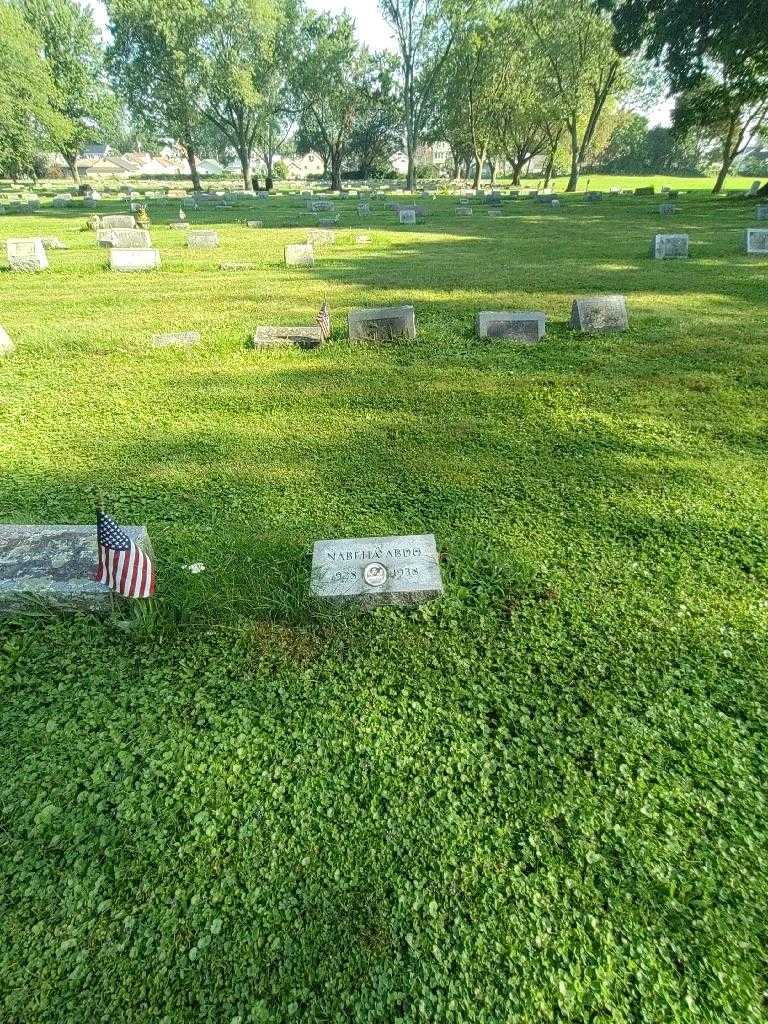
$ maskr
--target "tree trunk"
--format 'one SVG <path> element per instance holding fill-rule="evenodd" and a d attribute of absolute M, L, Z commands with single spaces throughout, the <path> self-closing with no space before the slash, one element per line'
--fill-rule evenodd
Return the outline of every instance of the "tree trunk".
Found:
<path fill-rule="evenodd" d="M 512 184 L 516 186 L 520 185 L 522 171 L 525 164 L 526 157 L 525 154 L 521 155 L 518 154 L 513 161 Z"/>
<path fill-rule="evenodd" d="M 408 160 L 407 181 L 406 183 L 407 191 L 413 192 L 416 188 L 416 173 L 415 150 L 409 141 L 408 146 Z"/>
<path fill-rule="evenodd" d="M 339 149 L 334 149 L 331 154 L 331 189 L 334 191 L 341 191 L 341 176 L 342 154 Z"/>
<path fill-rule="evenodd" d="M 716 195 L 721 193 L 728 173 L 734 158 L 733 145 L 733 140 L 736 129 L 736 122 L 732 119 L 729 123 L 726 137 L 723 143 L 723 156 L 722 163 L 712 193 Z"/>
<path fill-rule="evenodd" d="M 554 168 L 555 155 L 553 151 L 548 157 L 545 165 L 544 172 L 543 188 L 548 188 L 551 180 Z"/>
<path fill-rule="evenodd" d="M 486 157 L 486 149 L 484 146 L 481 152 L 475 152 L 475 173 L 473 181 L 473 187 L 475 190 L 479 189 Z"/>
<path fill-rule="evenodd" d="M 72 176 L 74 183 L 78 186 L 82 185 L 79 171 L 77 167 L 77 153 L 65 153 L 63 155 Z"/>
<path fill-rule="evenodd" d="M 458 180 L 459 176 L 460 168 L 460 161 L 458 157 L 454 156 L 453 159 L 453 180 Z"/>
<path fill-rule="evenodd" d="M 579 179 L 580 168 L 578 138 L 576 122 L 574 117 L 569 127 L 571 138 L 571 170 L 568 182 L 565 191 L 571 193 L 576 191 Z"/>
<path fill-rule="evenodd" d="M 243 179 L 244 189 L 247 191 L 251 191 L 253 187 L 251 170 L 250 165 L 250 152 L 246 146 L 242 145 L 238 147 L 238 156 L 241 166 L 241 171 Z"/>
<path fill-rule="evenodd" d="M 200 178 L 197 166 L 195 150 L 194 145 L 189 141 L 184 144 L 190 171 L 194 191 L 201 191 L 202 189 Z"/>
<path fill-rule="evenodd" d="M 498 162 L 496 159 L 491 159 L 490 162 L 491 175 L 490 184 L 492 188 L 495 188 L 496 182 Z"/>

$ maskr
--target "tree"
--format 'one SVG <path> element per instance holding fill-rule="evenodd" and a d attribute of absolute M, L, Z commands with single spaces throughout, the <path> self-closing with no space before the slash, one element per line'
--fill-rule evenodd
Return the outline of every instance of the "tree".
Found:
<path fill-rule="evenodd" d="M 613 33 L 610 21 L 595 9 L 591 0 L 523 0 L 519 9 L 531 34 L 533 52 L 546 68 L 551 81 L 553 96 L 560 108 L 571 148 L 571 170 L 566 192 L 576 191 L 582 164 L 589 151 L 601 117 L 609 100 L 618 95 L 629 86 L 626 62 L 613 47 Z"/>
<path fill-rule="evenodd" d="M 151 0 L 107 0 L 112 42 L 107 54 L 107 61 L 118 93 L 124 97 L 136 118 L 141 120 L 158 135 L 177 139 L 183 148 L 189 164 L 194 188 L 199 190 L 201 185 L 196 163 L 198 134 L 204 93 L 204 67 L 202 42 L 207 23 L 207 12 L 202 0 L 163 0 L 162 4 Z"/>
<path fill-rule="evenodd" d="M 302 121 L 311 126 L 328 154 L 331 168 L 331 188 L 340 191 L 342 165 L 349 148 L 354 127 L 375 103 L 375 64 L 367 49 L 356 43 L 353 20 L 346 13 L 336 17 L 325 14 L 306 14 L 299 32 L 297 49 L 291 74 L 291 84 Z"/>
<path fill-rule="evenodd" d="M 76 161 L 86 144 L 103 140 L 114 132 L 117 124 L 117 105 L 106 79 L 104 53 L 91 12 L 82 8 L 73 0 L 21 0 L 22 10 L 26 19 L 42 40 L 42 53 L 57 88 L 56 107 L 69 126 L 61 140 L 61 152 L 76 184 L 81 184 Z"/>
<path fill-rule="evenodd" d="M 269 88 L 277 57 L 275 44 L 280 22 L 287 12 L 287 7 L 272 0 L 207 0 L 208 21 L 203 40 L 204 63 L 203 70 L 205 97 L 203 111 L 234 149 L 240 162 L 244 187 L 249 191 L 252 187 L 251 160 L 252 152 L 263 123 L 263 90 Z"/>
<path fill-rule="evenodd" d="M 355 161 L 360 177 L 365 178 L 387 173 L 390 169 L 390 159 L 401 145 L 400 127 L 399 98 L 395 80 L 396 62 L 392 55 L 382 53 L 373 55 L 375 66 L 372 77 L 373 91 L 370 97 L 371 101 L 361 113 L 354 126 L 348 147 L 349 159 Z"/>
<path fill-rule="evenodd" d="M 435 98 L 438 93 L 462 20 L 471 18 L 475 0 L 468 0 L 460 12 L 454 5 L 452 0 L 379 0 L 380 9 L 396 35 L 401 59 L 403 123 L 408 164 L 407 188 L 414 191 L 416 185 L 416 149 L 423 140 L 428 123 L 433 116 Z"/>
<path fill-rule="evenodd" d="M 763 80 L 756 76 L 750 84 L 749 77 L 738 73 L 734 80 L 725 69 L 719 81 L 712 76 L 702 78 L 678 97 L 673 116 L 674 131 L 683 135 L 695 130 L 703 137 L 718 141 L 721 157 L 719 171 L 712 192 L 717 195 L 722 191 L 727 176 L 735 159 L 746 151 L 752 139 L 768 122 L 768 78 Z"/>
<path fill-rule="evenodd" d="M 5 173 L 15 177 L 33 168 L 37 151 L 45 145 L 57 146 L 69 126 L 59 112 L 59 99 L 49 68 L 41 56 L 42 42 L 17 9 L 0 0 L 0 166 Z"/>

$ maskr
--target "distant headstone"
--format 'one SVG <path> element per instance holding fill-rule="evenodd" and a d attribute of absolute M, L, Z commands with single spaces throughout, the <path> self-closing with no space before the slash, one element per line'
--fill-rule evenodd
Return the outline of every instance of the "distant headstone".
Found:
<path fill-rule="evenodd" d="M 263 228 L 263 222 L 259 220 L 251 220 L 247 221 L 247 228 Z"/>
<path fill-rule="evenodd" d="M 746 233 L 746 253 L 752 255 L 768 255 L 768 229 L 748 229 Z"/>
<path fill-rule="evenodd" d="M 170 222 L 168 227 L 173 230 L 177 230 L 186 231 L 190 229 L 190 224 L 186 221 Z"/>
<path fill-rule="evenodd" d="M 310 244 L 294 244 L 285 246 L 285 262 L 286 266 L 306 266 L 310 267 L 314 266 L 314 247 Z"/>
<path fill-rule="evenodd" d="M 655 193 L 655 186 L 647 186 L 645 187 L 639 187 L 635 188 L 634 193 L 635 196 L 653 196 Z"/>
<path fill-rule="evenodd" d="M 677 212 L 679 208 L 672 203 L 662 203 L 659 208 L 659 212 L 661 216 L 669 216 L 673 215 Z"/>
<path fill-rule="evenodd" d="M 42 240 L 38 238 L 30 239 L 8 239 L 6 243 L 6 251 L 9 264 L 11 270 L 32 272 L 46 270 L 49 266 Z"/>
<path fill-rule="evenodd" d="M 251 339 L 251 346 L 256 349 L 279 347 L 290 347 L 294 346 L 306 349 L 317 348 L 322 344 L 322 334 L 319 325 L 309 326 L 261 326 L 257 328 Z"/>
<path fill-rule="evenodd" d="M 490 206 L 488 210 L 488 216 L 492 218 L 498 218 L 502 216 L 503 212 L 501 207 Z"/>
<path fill-rule="evenodd" d="M 455 207 L 455 212 L 456 216 L 467 217 L 473 216 L 473 210 L 470 206 L 466 205 L 459 205 Z"/>
<path fill-rule="evenodd" d="M 656 234 L 651 245 L 651 254 L 656 260 L 679 259 L 687 259 L 689 252 L 689 236 L 685 234 Z"/>
<path fill-rule="evenodd" d="M 0 614 L 15 612 L 43 604 L 62 609 L 108 612 L 112 606 L 113 592 L 105 585 L 95 582 L 94 573 L 98 558 L 95 527 L 60 525 L 0 525 Z M 134 542 L 151 556 L 152 550 L 146 528 L 141 526 L 125 526 L 125 530 Z"/>
<path fill-rule="evenodd" d="M 11 354 L 15 349 L 14 343 L 2 326 L 0 326 L 0 357 L 1 357 Z"/>
<path fill-rule="evenodd" d="M 756 212 L 756 219 L 759 221 L 768 220 L 768 205 L 762 205 L 757 207 Z"/>
<path fill-rule="evenodd" d="M 52 237 L 43 237 L 41 240 L 46 251 L 55 250 L 63 251 L 68 249 L 68 246 L 56 237 L 50 236 Z"/>
<path fill-rule="evenodd" d="M 753 181 L 751 186 L 747 193 L 749 197 L 756 195 L 759 191 L 761 187 L 761 181 Z"/>
<path fill-rule="evenodd" d="M 399 224 L 416 224 L 416 211 L 413 209 L 402 209 L 399 213 Z"/>
<path fill-rule="evenodd" d="M 219 247 L 219 236 L 216 231 L 208 230 L 196 230 L 190 232 L 187 238 L 187 245 L 189 248 L 202 249 L 211 249 Z"/>
<path fill-rule="evenodd" d="M 371 242 L 370 236 L 363 234 L 359 234 L 355 236 L 355 244 L 359 246 L 369 245 Z"/>
<path fill-rule="evenodd" d="M 63 193 L 54 197 L 51 204 L 55 207 L 60 207 L 69 205 L 73 200 L 72 194 L 68 193 Z"/>
<path fill-rule="evenodd" d="M 131 229 L 136 228 L 136 223 L 135 218 L 131 215 L 104 215 L 100 217 L 100 227 L 103 229 Z"/>
<path fill-rule="evenodd" d="M 112 247 L 124 249 L 146 249 L 151 248 L 151 239 L 148 231 L 141 229 L 121 229 L 117 228 L 110 231 Z M 102 233 L 100 230 L 97 234 L 97 239 Z"/>
<path fill-rule="evenodd" d="M 431 534 L 391 537 L 376 537 L 318 541 L 314 546 L 312 564 L 311 593 L 318 598 L 334 601 L 356 601 L 368 606 L 416 604 L 442 596 L 443 587 L 435 536 Z"/>
<path fill-rule="evenodd" d="M 110 251 L 110 268 L 115 271 L 128 272 L 153 270 L 159 268 L 161 263 L 159 250 L 150 248 L 142 249 L 119 249 L 113 247 Z"/>
<path fill-rule="evenodd" d="M 594 333 L 606 331 L 620 331 L 628 328 L 628 317 L 625 297 L 621 295 L 611 295 L 580 298 L 574 300 L 570 325 L 572 329 L 587 333 Z"/>
<path fill-rule="evenodd" d="M 476 329 L 479 338 L 514 340 L 530 344 L 537 342 L 544 336 L 546 328 L 546 316 L 543 312 L 521 311 L 484 311 L 477 314 Z"/>
<path fill-rule="evenodd" d="M 307 243 L 316 246 L 324 246 L 336 244 L 336 235 L 334 231 L 330 230 L 314 229 L 309 229 L 307 236 Z"/>
<path fill-rule="evenodd" d="M 595 202 L 604 200 L 604 193 L 600 191 L 588 191 L 586 194 L 586 202 Z"/>
<path fill-rule="evenodd" d="M 318 218 L 318 226 L 328 228 L 338 225 L 341 217 L 337 215 L 333 217 L 324 217 Z"/>
<path fill-rule="evenodd" d="M 219 269 L 222 271 L 244 271 L 256 269 L 256 264 L 247 262 L 233 261 L 224 261 L 219 264 Z"/>
<path fill-rule="evenodd" d="M 398 307 L 388 307 L 350 310 L 348 316 L 349 336 L 351 340 L 388 341 L 404 338 L 413 339 L 416 335 L 414 306 L 400 306 Z"/>
<path fill-rule="evenodd" d="M 361 217 L 370 215 L 370 207 L 368 203 L 360 203 L 357 207 L 357 214 Z"/>
<path fill-rule="evenodd" d="M 201 340 L 201 336 L 199 332 L 191 331 L 175 332 L 153 334 L 152 344 L 155 348 L 178 347 L 182 347 L 186 348 L 195 346 L 199 344 Z"/>

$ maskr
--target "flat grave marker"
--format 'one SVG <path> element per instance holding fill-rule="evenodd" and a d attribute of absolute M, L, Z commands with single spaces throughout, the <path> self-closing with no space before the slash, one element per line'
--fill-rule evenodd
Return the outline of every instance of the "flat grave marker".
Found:
<path fill-rule="evenodd" d="M 261 326 L 257 328 L 251 339 L 251 347 L 255 349 L 262 349 L 278 347 L 297 347 L 305 349 L 319 348 L 322 343 L 322 336 L 320 326 L 316 324 L 308 326 Z"/>
<path fill-rule="evenodd" d="M 768 229 L 753 229 L 747 229 L 746 236 L 746 252 L 750 255 L 757 255 L 768 256 Z"/>
<path fill-rule="evenodd" d="M 577 330 L 585 333 L 592 333 L 627 330 L 628 326 L 628 317 L 625 297 L 621 295 L 609 295 L 578 298 L 574 300 L 570 324 L 571 329 Z"/>
<path fill-rule="evenodd" d="M 119 249 L 113 247 L 110 251 L 110 268 L 115 271 L 126 272 L 147 271 L 158 269 L 161 263 L 160 254 L 157 249 Z"/>
<path fill-rule="evenodd" d="M 121 600 L 107 586 L 96 582 L 94 578 L 98 557 L 95 526 L 49 525 L 5 525 L 0 525 L 0 613 L 11 613 L 42 604 L 63 609 L 109 612 L 114 600 Z M 126 526 L 124 531 L 150 556 L 152 551 L 146 528 L 142 526 Z"/>
<path fill-rule="evenodd" d="M 402 339 L 412 339 L 416 337 L 415 314 L 413 306 L 404 305 L 395 307 L 361 308 L 350 310 L 348 316 L 349 340 L 376 341 L 390 341 Z"/>
<path fill-rule="evenodd" d="M 420 535 L 321 540 L 314 544 L 310 593 L 321 599 L 339 602 L 357 602 L 369 607 L 385 605 L 412 605 L 440 597 L 444 592 L 438 554 L 434 534 Z"/>
<path fill-rule="evenodd" d="M 334 245 L 336 241 L 336 236 L 335 231 L 323 229 L 309 229 L 307 236 L 307 243 L 316 246 L 321 246 Z"/>
<path fill-rule="evenodd" d="M 689 236 L 685 234 L 655 234 L 651 244 L 651 254 L 655 260 L 687 259 L 689 254 Z"/>
<path fill-rule="evenodd" d="M 44 246 L 41 238 L 32 238 L 30 239 L 8 239 L 6 243 L 6 252 L 11 271 L 35 272 L 47 270 L 49 265 Z"/>
<path fill-rule="evenodd" d="M 217 232 L 212 230 L 196 230 L 190 232 L 187 238 L 187 244 L 188 248 L 201 249 L 213 249 L 219 247 L 219 236 Z"/>
<path fill-rule="evenodd" d="M 200 332 L 190 331 L 172 332 L 154 334 L 152 338 L 152 345 L 156 348 L 179 347 L 186 348 L 195 346 L 199 344 L 201 340 Z"/>
<path fill-rule="evenodd" d="M 533 311 L 483 311 L 477 314 L 476 328 L 478 338 L 511 340 L 531 344 L 538 342 L 544 336 L 546 329 L 546 316 L 543 312 Z"/>
<path fill-rule="evenodd" d="M 10 355 L 15 350 L 15 346 L 11 338 L 2 326 L 0 326 L 0 357 Z"/>
<path fill-rule="evenodd" d="M 416 224 L 416 211 L 413 209 L 403 209 L 399 211 L 399 224 Z"/>

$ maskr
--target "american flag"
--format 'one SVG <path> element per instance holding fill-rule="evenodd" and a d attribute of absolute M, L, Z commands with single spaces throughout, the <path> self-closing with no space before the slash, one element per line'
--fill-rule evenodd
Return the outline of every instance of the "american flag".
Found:
<path fill-rule="evenodd" d="M 155 591 L 155 577 L 153 563 L 149 557 L 113 519 L 99 510 L 97 514 L 97 541 L 99 553 L 99 562 L 95 576 L 97 581 L 108 586 L 117 593 L 130 598 L 148 598 L 153 596 Z"/>
<path fill-rule="evenodd" d="M 331 324 L 329 307 L 327 302 L 324 302 L 317 317 L 317 323 L 320 329 L 321 336 L 324 341 L 329 339 L 331 335 Z"/>

